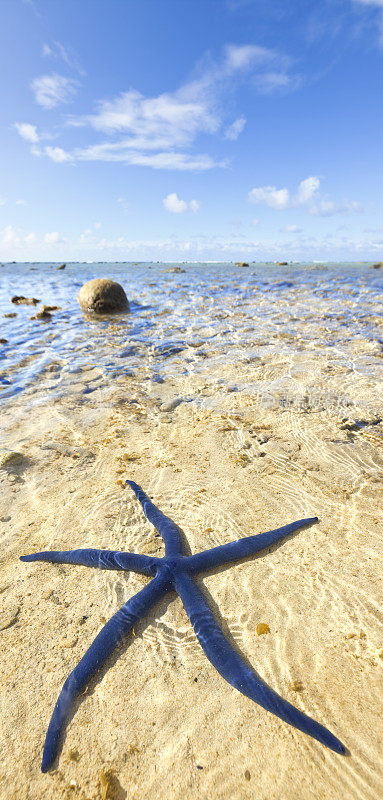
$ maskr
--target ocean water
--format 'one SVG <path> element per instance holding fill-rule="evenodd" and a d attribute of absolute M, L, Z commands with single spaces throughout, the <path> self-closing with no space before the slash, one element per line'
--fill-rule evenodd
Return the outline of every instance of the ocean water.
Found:
<path fill-rule="evenodd" d="M 281 379 L 288 383 L 290 393 L 297 397 L 299 385 L 311 380 L 315 360 L 326 352 L 332 363 L 363 376 L 377 376 L 382 365 L 382 334 L 379 326 L 383 305 L 383 270 L 373 270 L 369 264 L 293 264 L 283 267 L 268 263 L 253 263 L 247 268 L 240 268 L 231 263 L 181 264 L 182 271 L 173 271 L 178 265 L 158 263 L 68 263 L 65 270 L 56 271 L 57 264 L 17 264 L 0 266 L 0 303 L 1 337 L 7 340 L 1 347 L 0 395 L 3 402 L 24 394 L 33 403 L 69 395 L 84 396 L 142 368 L 146 370 L 145 381 L 161 382 L 168 374 L 181 379 L 203 372 L 217 372 L 222 365 L 222 383 L 230 379 L 229 364 L 267 359 L 277 353 L 289 367 L 282 376 L 263 374 L 261 381 L 245 369 L 240 388 L 262 393 L 265 401 L 280 389 Z M 95 277 L 110 277 L 123 285 L 130 301 L 131 313 L 102 317 L 81 313 L 76 297 L 82 284 Z M 48 322 L 30 319 L 43 304 L 61 306 Z M 42 301 L 37 306 L 13 305 L 10 298 L 15 295 L 33 296 Z M 303 351 L 312 355 L 305 365 L 302 360 Z M 7 313 L 17 314 L 13 318 L 5 317 Z"/>

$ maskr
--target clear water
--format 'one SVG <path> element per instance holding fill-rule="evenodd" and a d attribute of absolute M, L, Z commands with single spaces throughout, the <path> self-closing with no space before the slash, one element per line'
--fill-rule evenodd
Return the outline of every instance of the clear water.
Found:
<path fill-rule="evenodd" d="M 171 272 L 175 265 L 166 264 L 126 263 L 90 264 L 68 263 L 65 270 L 57 271 L 53 264 L 18 264 L 0 266 L 0 304 L 1 336 L 8 342 L 1 345 L 0 390 L 3 402 L 23 393 L 33 394 L 36 401 L 73 393 L 87 394 L 143 367 L 152 380 L 159 382 L 168 374 L 181 376 L 236 362 L 266 357 L 277 351 L 295 362 L 297 353 L 311 349 L 315 357 L 322 348 L 333 348 L 333 356 L 339 364 L 365 375 L 375 373 L 381 366 L 382 341 L 378 325 L 383 306 L 383 270 L 372 270 L 369 264 L 297 264 L 281 267 L 271 264 L 252 264 L 247 268 L 239 268 L 231 263 L 182 264 L 183 272 Z M 82 284 L 95 277 L 109 277 L 123 284 L 131 305 L 130 313 L 102 318 L 82 313 L 76 298 Z M 43 304 L 61 306 L 48 322 L 30 319 Z M 39 306 L 13 305 L 10 298 L 15 295 L 34 296 L 41 300 Z M 15 318 L 3 317 L 10 312 L 17 313 Z M 359 352 L 355 352 L 355 342 L 360 342 Z"/>

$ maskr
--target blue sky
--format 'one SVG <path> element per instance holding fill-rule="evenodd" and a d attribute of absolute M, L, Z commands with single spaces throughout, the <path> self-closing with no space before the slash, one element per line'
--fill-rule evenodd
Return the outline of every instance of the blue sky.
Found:
<path fill-rule="evenodd" d="M 382 77 L 383 51 L 383 0 L 213 0 L 0 0 L 1 117 L 0 182 L 0 259 L 5 260 L 344 260 L 383 259 Z"/>

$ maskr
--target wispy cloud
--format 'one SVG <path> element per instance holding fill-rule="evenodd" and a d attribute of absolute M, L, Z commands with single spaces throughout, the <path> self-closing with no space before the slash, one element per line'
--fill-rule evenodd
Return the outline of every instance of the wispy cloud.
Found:
<path fill-rule="evenodd" d="M 246 117 L 239 117 L 226 129 L 224 134 L 227 139 L 235 141 L 243 130 L 245 126 L 246 122 Z"/>
<path fill-rule="evenodd" d="M 340 213 L 355 212 L 363 212 L 363 207 L 359 202 L 345 200 L 343 203 L 337 203 L 328 199 L 324 198 L 310 208 L 310 213 L 317 216 L 329 217 Z"/>
<path fill-rule="evenodd" d="M 63 148 L 57 147 L 47 146 L 44 151 L 47 156 L 52 160 L 57 163 L 61 163 L 73 160 L 72 156 L 67 152 L 62 149 Z"/>
<path fill-rule="evenodd" d="M 86 75 L 80 64 L 78 57 L 71 47 L 66 47 L 60 42 L 56 40 L 48 44 L 44 43 L 42 50 L 42 56 L 45 58 L 50 58 L 61 61 L 70 69 L 75 71 L 82 75 Z"/>
<path fill-rule="evenodd" d="M 297 225 L 295 224 L 285 225 L 284 231 L 288 233 L 301 233 L 302 231 L 302 229 Z"/>
<path fill-rule="evenodd" d="M 363 4 L 366 5 L 372 5 L 378 7 L 383 8 L 383 0 L 354 0 L 354 2 L 358 2 Z"/>
<path fill-rule="evenodd" d="M 41 76 L 32 80 L 31 87 L 35 95 L 35 99 L 37 103 L 45 108 L 50 109 L 64 103 L 68 103 L 76 93 L 79 85 L 78 81 L 55 73 L 54 74 Z"/>
<path fill-rule="evenodd" d="M 27 141 L 33 143 L 38 143 L 40 139 L 39 135 L 38 135 L 36 126 L 29 123 L 14 123 L 14 126 L 18 132 L 21 137 Z"/>
<path fill-rule="evenodd" d="M 243 130 L 246 120 L 242 115 L 230 120 L 225 98 L 239 83 L 246 81 L 257 92 L 288 90 L 296 86 L 297 80 L 293 73 L 293 61 L 277 51 L 251 44 L 229 44 L 224 48 L 220 60 L 214 61 L 207 57 L 195 68 L 192 78 L 173 92 L 165 92 L 149 98 L 132 87 L 114 98 L 99 100 L 92 114 L 68 117 L 67 124 L 72 127 L 103 134 L 103 141 L 95 143 L 86 143 L 70 152 L 61 147 L 63 161 L 99 161 L 120 162 L 131 165 L 147 166 L 157 169 L 192 170 L 207 170 L 226 164 L 225 160 L 203 153 L 193 152 L 199 136 L 207 135 L 235 141 Z M 46 108 L 51 108 L 72 98 L 78 87 L 77 81 L 55 74 L 34 79 L 33 86 L 37 101 Z M 45 148 L 45 155 L 55 160 L 55 148 Z M 44 51 L 47 56 L 52 54 L 51 45 L 45 45 Z"/>
<path fill-rule="evenodd" d="M 200 206 L 199 202 L 195 200 L 191 200 L 189 204 L 185 200 L 180 199 L 176 193 L 171 193 L 163 199 L 163 204 L 166 209 L 171 212 L 177 214 L 181 214 L 189 210 L 195 213 L 199 210 Z"/>

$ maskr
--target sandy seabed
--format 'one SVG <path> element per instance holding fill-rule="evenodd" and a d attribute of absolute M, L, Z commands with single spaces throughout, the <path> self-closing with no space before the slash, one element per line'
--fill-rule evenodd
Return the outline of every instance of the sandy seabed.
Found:
<path fill-rule="evenodd" d="M 142 800 L 374 800 L 382 796 L 382 675 L 383 637 L 381 623 L 383 429 L 375 376 L 347 372 L 329 358 L 301 352 L 290 366 L 276 352 L 268 359 L 234 363 L 153 385 L 144 368 L 84 397 L 70 396 L 27 408 L 18 397 L 3 410 L 4 446 L 22 453 L 23 457 L 1 468 L 1 738 L 0 797 L 5 800 L 124 798 Z M 75 704 L 55 766 L 46 776 L 40 772 L 42 749 L 50 716 L 63 682 L 107 619 L 148 580 L 131 573 L 97 571 L 81 567 L 19 562 L 18 556 L 39 550 L 96 547 L 163 555 L 163 545 L 123 480 L 134 479 L 183 530 L 193 552 L 274 528 L 303 517 L 317 515 L 320 521 L 260 555 L 196 580 L 205 590 L 218 621 L 262 678 L 285 698 L 330 729 L 347 746 L 348 754 L 342 758 L 238 693 L 219 676 L 203 654 L 178 597 L 169 594 L 118 649 Z M 235 381 L 255 376 L 258 382 L 293 370 L 295 376 L 311 374 L 311 385 L 298 396 L 283 388 L 273 396 L 239 390 Z M 259 622 L 268 624 L 270 633 L 256 635 Z"/>

